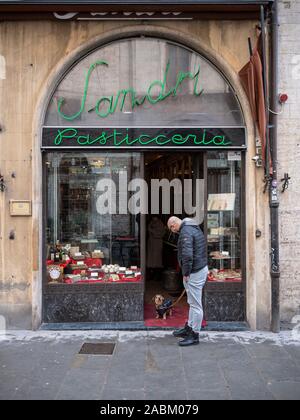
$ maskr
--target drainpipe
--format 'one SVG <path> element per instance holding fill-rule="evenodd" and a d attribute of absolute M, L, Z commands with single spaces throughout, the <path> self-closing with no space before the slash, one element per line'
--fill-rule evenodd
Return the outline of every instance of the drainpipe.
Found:
<path fill-rule="evenodd" d="M 278 103 L 278 30 L 279 26 L 278 19 L 278 1 L 275 0 L 271 10 L 271 58 L 270 62 L 271 66 L 270 87 L 270 109 L 276 113 L 270 113 L 270 147 L 271 159 L 273 167 L 273 172 L 269 192 L 270 213 L 271 233 L 271 295 L 272 299 L 271 314 L 271 331 L 275 333 L 280 333 L 280 277 L 279 254 L 279 222 L 278 218 L 279 208 L 277 171 L 277 122 L 278 118 L 276 114 Z"/>
<path fill-rule="evenodd" d="M 266 180 L 269 186 L 270 228 L 270 252 L 271 304 L 271 324 L 270 329 L 275 333 L 280 332 L 280 285 L 279 281 L 280 277 L 279 260 L 279 240 L 278 217 L 279 198 L 278 197 L 277 164 L 277 117 L 278 91 L 278 19 L 277 0 L 275 0 L 271 8 L 266 10 L 270 13 L 271 25 L 270 48 L 270 73 L 269 89 L 268 90 L 267 77 L 266 43 L 265 41 L 266 31 L 264 6 L 261 5 L 260 16 L 262 36 L 263 79 L 267 126 L 266 135 L 265 164 L 265 174 Z M 270 177 L 270 171 L 269 158 L 272 163 L 272 174 Z"/>

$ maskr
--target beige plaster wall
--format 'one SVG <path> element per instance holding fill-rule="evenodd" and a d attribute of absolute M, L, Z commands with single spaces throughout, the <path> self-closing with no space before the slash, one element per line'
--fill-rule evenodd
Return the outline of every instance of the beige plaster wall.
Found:
<path fill-rule="evenodd" d="M 4 175 L 7 186 L 5 193 L 0 193 L 0 314 L 6 316 L 10 327 L 37 328 L 41 321 L 41 210 L 42 206 L 41 187 L 41 166 L 39 148 L 39 128 L 46 97 L 60 71 L 85 49 L 87 45 L 95 45 L 110 34 L 116 37 L 120 34 L 137 34 L 141 32 L 167 36 L 182 41 L 189 40 L 189 44 L 202 51 L 223 69 L 238 93 L 246 115 L 249 146 L 247 157 L 246 182 L 247 216 L 247 317 L 252 328 L 269 328 L 270 316 L 270 289 L 268 248 L 269 240 L 269 225 L 267 196 L 262 194 L 262 184 L 263 174 L 261 169 L 256 169 L 251 159 L 255 155 L 253 127 L 246 98 L 239 84 L 237 72 L 247 61 L 249 56 L 247 38 L 250 36 L 255 44 L 255 21 L 233 22 L 153 22 L 149 23 L 111 22 L 48 22 L 6 22 L 0 24 L 0 66 L 0 124 L 2 128 L 0 135 L 0 172 Z M 33 201 L 33 216 L 29 218 L 20 217 L 14 218 L 9 215 L 9 199 L 27 199 Z M 262 231 L 262 237 L 258 239 L 254 238 L 256 227 Z M 15 231 L 15 240 L 8 239 L 11 231 Z"/>

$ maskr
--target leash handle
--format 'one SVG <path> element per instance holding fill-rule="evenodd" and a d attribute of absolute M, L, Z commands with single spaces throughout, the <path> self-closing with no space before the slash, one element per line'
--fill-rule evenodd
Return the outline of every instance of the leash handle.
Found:
<path fill-rule="evenodd" d="M 180 296 L 168 309 L 170 309 L 174 307 L 181 299 L 184 295 L 186 291 L 185 289 L 184 289 Z"/>

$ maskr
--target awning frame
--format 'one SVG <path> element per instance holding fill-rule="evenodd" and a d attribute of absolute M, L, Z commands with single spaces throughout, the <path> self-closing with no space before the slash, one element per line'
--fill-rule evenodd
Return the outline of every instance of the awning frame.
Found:
<path fill-rule="evenodd" d="M 5 0 L 0 0 L 0 21 L 19 20 L 40 20 L 57 19 L 53 13 L 83 13 L 88 14 L 94 12 L 105 12 L 118 14 L 114 16 L 105 16 L 100 20 L 119 20 L 130 19 L 126 16 L 126 12 L 155 12 L 155 16 L 137 16 L 140 20 L 169 19 L 177 20 L 175 16 L 171 16 L 171 13 L 167 16 L 162 15 L 167 12 L 181 12 L 181 17 L 177 19 L 198 19 L 205 20 L 209 19 L 224 20 L 240 20 L 259 19 L 260 15 L 260 7 L 268 8 L 272 6 L 274 0 L 190 0 L 186 1 L 180 0 L 131 0 L 127 1 L 119 0 L 106 0 L 102 1 L 96 0 L 51 0 L 40 2 L 36 0 L 17 0 L 13 1 Z M 69 20 L 78 20 L 75 17 Z"/>

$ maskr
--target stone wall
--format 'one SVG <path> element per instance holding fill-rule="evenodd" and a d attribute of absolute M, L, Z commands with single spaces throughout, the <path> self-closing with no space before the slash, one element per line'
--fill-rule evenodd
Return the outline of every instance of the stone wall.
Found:
<path fill-rule="evenodd" d="M 288 190 L 281 194 L 280 211 L 280 250 L 281 272 L 281 319 L 285 321 L 291 321 L 292 317 L 300 314 L 300 186 L 299 164 L 300 156 L 300 0 L 279 1 L 279 91 L 287 93 L 289 97 L 288 101 L 278 119 L 278 178 L 282 179 L 285 173 L 289 173 L 291 182 Z"/>

